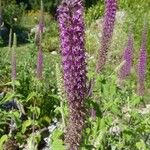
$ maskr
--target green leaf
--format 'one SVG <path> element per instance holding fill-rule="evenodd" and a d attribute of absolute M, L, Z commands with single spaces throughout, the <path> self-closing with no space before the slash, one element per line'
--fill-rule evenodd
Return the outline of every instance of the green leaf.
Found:
<path fill-rule="evenodd" d="M 103 117 L 100 121 L 100 129 L 102 129 L 106 128 L 106 126 L 105 119 Z"/>
<path fill-rule="evenodd" d="M 52 143 L 52 149 L 57 150 L 62 149 L 60 150 L 65 150 L 65 147 L 63 142 L 61 138 L 59 137 L 62 135 L 62 131 L 60 130 L 56 130 L 53 135 L 52 138 L 53 142 Z"/>
<path fill-rule="evenodd" d="M 20 85 L 19 81 L 15 80 L 10 82 L 9 82 L 3 85 L 11 85 L 20 86 Z"/>
<path fill-rule="evenodd" d="M 31 92 L 28 96 L 26 100 L 27 101 L 28 101 L 37 96 L 37 93 L 35 92 Z"/>
<path fill-rule="evenodd" d="M 58 95 L 52 94 L 48 96 L 50 96 L 51 97 L 58 100 L 60 99 Z"/>
<path fill-rule="evenodd" d="M 141 98 L 139 96 L 133 95 L 131 103 L 131 105 L 135 106 L 139 104 L 141 102 Z"/>
<path fill-rule="evenodd" d="M 11 92 L 7 93 L 5 97 L 0 101 L 0 105 L 1 104 L 10 100 L 14 98 L 15 94 L 14 92 Z"/>
<path fill-rule="evenodd" d="M 27 128 L 28 127 L 32 124 L 32 120 L 25 120 L 27 121 L 23 122 L 22 127 L 22 131 L 20 132 L 24 133 L 25 133 L 25 132 Z"/>
<path fill-rule="evenodd" d="M 20 115 L 18 111 L 14 111 L 16 112 L 13 112 L 12 116 L 15 121 L 17 128 L 21 127 L 21 120 L 19 119 L 20 117 L 19 118 Z"/>
<path fill-rule="evenodd" d="M 8 136 L 7 135 L 3 135 L 0 139 L 0 148 L 2 148 L 5 141 L 6 142 L 8 138 Z"/>
<path fill-rule="evenodd" d="M 141 138 L 140 142 L 138 142 L 136 143 L 136 147 L 140 150 L 146 150 L 146 146 L 143 140 Z"/>

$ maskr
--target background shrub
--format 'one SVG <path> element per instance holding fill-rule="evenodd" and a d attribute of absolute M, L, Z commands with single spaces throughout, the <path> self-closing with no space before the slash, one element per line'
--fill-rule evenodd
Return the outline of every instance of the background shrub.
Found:
<path fill-rule="evenodd" d="M 25 8 L 26 7 L 22 4 L 18 5 L 12 2 L 12 3 L 9 4 L 4 7 L 3 12 L 3 16 L 6 27 L 7 26 L 10 28 L 15 28 L 13 27 L 19 26 L 20 22 L 24 12 Z"/>

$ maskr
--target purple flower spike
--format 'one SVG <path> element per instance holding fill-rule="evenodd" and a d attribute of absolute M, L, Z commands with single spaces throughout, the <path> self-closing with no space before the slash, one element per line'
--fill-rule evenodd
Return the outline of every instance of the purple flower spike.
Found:
<path fill-rule="evenodd" d="M 12 80 L 16 80 L 17 75 L 16 68 L 16 50 L 15 52 L 16 48 L 16 44 L 17 42 L 16 35 L 14 32 L 14 37 L 12 38 L 14 38 L 13 42 L 12 53 L 11 63 L 12 67 Z"/>
<path fill-rule="evenodd" d="M 41 14 L 39 24 L 39 32 L 40 30 L 42 34 L 44 31 L 44 12 L 43 1 L 41 0 Z"/>
<path fill-rule="evenodd" d="M 147 53 L 146 55 L 146 50 L 141 48 L 140 53 L 138 67 L 138 94 L 142 96 L 144 93 L 144 84 L 146 73 L 146 59 Z"/>
<path fill-rule="evenodd" d="M 144 89 L 145 89 L 144 85 L 146 74 L 146 63 L 147 55 L 146 51 L 147 39 L 147 32 L 148 34 L 147 28 L 147 24 L 145 23 L 143 32 L 142 37 L 142 42 L 140 52 L 139 58 L 138 69 L 138 93 L 140 96 L 144 95 Z"/>
<path fill-rule="evenodd" d="M 65 139 L 66 144 L 68 144 L 69 149 L 78 150 L 81 139 L 83 126 L 84 124 L 84 103 L 86 91 L 86 66 L 85 57 L 84 34 L 85 36 L 84 29 L 84 24 L 83 15 L 84 11 L 83 2 L 82 0 L 63 0 L 62 3 L 58 9 L 58 13 L 59 15 L 58 17 L 60 30 L 61 44 L 62 66 L 63 64 L 63 76 L 65 83 L 65 87 L 67 95 L 69 108 L 70 117 L 69 118 L 69 122 L 66 134 Z"/>
<path fill-rule="evenodd" d="M 123 65 L 119 71 L 119 80 L 123 80 L 127 78 L 126 77 L 130 74 L 132 65 L 133 53 L 133 36 L 131 33 L 130 36 L 129 36 L 127 45 L 124 51 L 123 58 L 122 56 L 122 61 L 125 61 L 124 65 Z"/>
<path fill-rule="evenodd" d="M 41 41 L 42 43 L 42 35 L 44 28 L 44 18 L 43 5 L 43 1 L 41 0 L 41 11 L 39 23 L 38 27 L 38 31 L 36 37 L 36 43 L 38 47 L 38 51 L 37 66 L 36 75 L 39 80 L 42 79 L 43 65 L 43 55 Z"/>
<path fill-rule="evenodd" d="M 108 49 L 109 48 L 113 33 L 114 26 L 115 22 L 115 18 L 117 9 L 117 0 L 105 0 L 105 14 L 103 22 L 103 28 L 101 42 L 101 48 L 100 48 L 98 60 L 96 68 L 96 72 L 98 72 L 102 70 L 106 62 L 106 60 Z"/>
<path fill-rule="evenodd" d="M 16 54 L 14 50 L 13 49 L 12 56 L 12 80 L 16 80 L 16 75 L 17 77 L 16 72 Z"/>
<path fill-rule="evenodd" d="M 37 67 L 36 74 L 38 79 L 42 79 L 43 65 L 43 57 L 42 48 L 39 48 L 37 62 Z"/>
<path fill-rule="evenodd" d="M 38 29 L 35 36 L 35 42 L 38 47 L 41 43 L 42 35 L 42 34 L 44 31 L 44 14 L 43 1 L 41 0 L 41 4 L 40 17 L 38 27 Z"/>

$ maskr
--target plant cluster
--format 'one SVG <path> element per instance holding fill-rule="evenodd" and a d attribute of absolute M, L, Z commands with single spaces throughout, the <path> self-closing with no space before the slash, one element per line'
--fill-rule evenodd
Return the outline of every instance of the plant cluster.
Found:
<path fill-rule="evenodd" d="M 102 22 L 102 32 L 100 37 L 98 36 L 100 42 L 97 57 L 92 57 L 91 54 L 86 53 L 86 28 L 84 16 L 84 0 L 63 0 L 57 9 L 59 30 L 60 48 L 60 57 L 57 51 L 50 52 L 44 51 L 44 32 L 45 22 L 43 1 L 41 0 L 41 7 L 39 20 L 37 26 L 34 43 L 30 44 L 21 51 L 17 44 L 17 35 L 10 30 L 9 43 L 9 47 L 0 52 L 0 57 L 6 59 L 0 60 L 0 146 L 5 150 L 13 149 L 34 150 L 46 148 L 57 150 L 61 149 L 74 150 L 133 150 L 150 150 L 150 105 L 148 100 L 149 96 L 149 90 L 146 82 L 148 56 L 147 58 L 148 30 L 148 17 L 146 13 L 144 23 L 141 33 L 140 41 L 135 41 L 134 29 L 131 24 L 127 38 L 124 42 L 126 43 L 122 52 L 117 55 L 123 55 L 116 64 L 111 64 L 109 58 L 112 58 L 109 54 L 114 52 L 111 46 L 114 34 L 117 12 L 119 1 L 115 0 L 105 0 L 104 16 Z M 138 56 L 133 55 L 138 44 Z M 53 28 L 54 35 L 59 34 Z"/>

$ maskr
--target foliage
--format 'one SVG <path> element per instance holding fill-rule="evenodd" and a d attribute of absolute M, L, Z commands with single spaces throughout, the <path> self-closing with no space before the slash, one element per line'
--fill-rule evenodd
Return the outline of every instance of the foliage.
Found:
<path fill-rule="evenodd" d="M 58 26 L 56 22 L 57 21 L 51 21 L 51 22 L 48 28 L 47 27 L 47 31 L 44 33 L 43 38 L 42 44 L 44 49 L 47 51 L 58 51 L 59 47 L 59 40 L 58 36 L 59 34 L 58 30 Z"/>
<path fill-rule="evenodd" d="M 24 12 L 25 8 L 23 4 L 18 5 L 14 3 L 11 3 L 7 5 L 4 7 L 3 13 L 4 21 L 7 26 L 11 28 L 13 28 L 19 25 L 21 19 Z"/>
<path fill-rule="evenodd" d="M 47 0 L 43 0 L 44 4 L 44 9 L 47 13 L 48 12 L 55 14 L 54 13 L 58 4 L 60 0 L 49 0 L 51 1 Z M 29 3 L 29 5 L 32 7 L 30 8 L 36 10 L 39 9 L 40 3 L 40 1 L 38 0 L 30 0 Z"/>
<path fill-rule="evenodd" d="M 35 11 L 36 10 L 28 10 L 23 16 L 20 23 L 23 27 L 30 29 L 34 27 L 38 24 L 40 12 L 39 10 Z M 46 27 L 50 25 L 53 20 L 53 16 L 52 18 L 51 14 L 44 12 L 44 20 Z"/>
<path fill-rule="evenodd" d="M 104 9 L 104 6 L 103 1 L 99 0 L 100 1 L 97 1 L 96 5 L 93 5 L 86 10 L 85 20 L 87 25 L 89 25 L 94 21 L 100 18 L 101 17 L 102 17 Z"/>
<path fill-rule="evenodd" d="M 10 3 L 15 4 L 16 2 L 16 0 L 1 0 L 1 5 L 4 7 L 10 4 Z"/>

